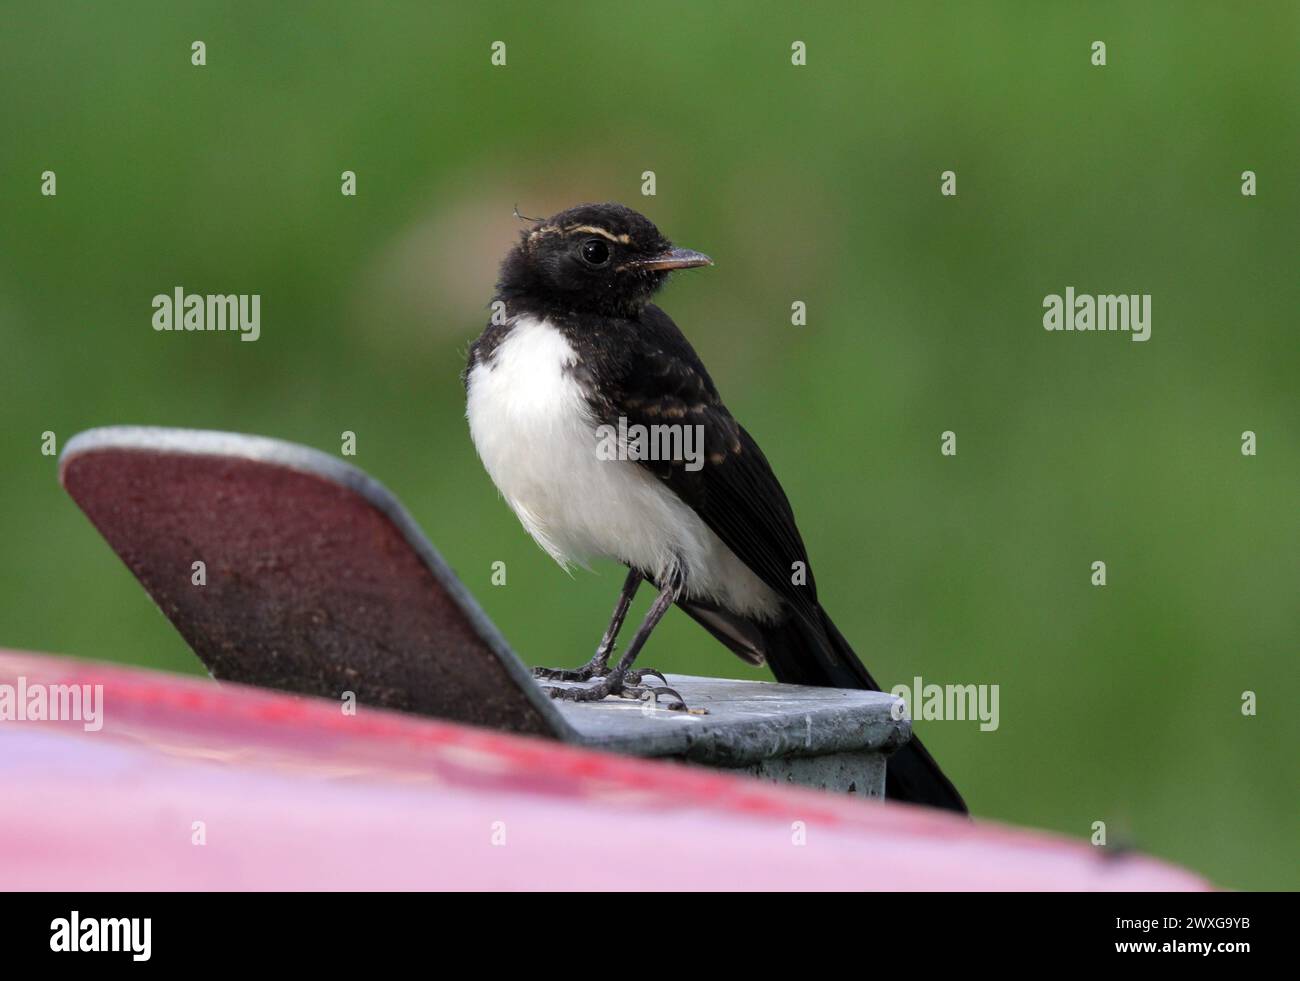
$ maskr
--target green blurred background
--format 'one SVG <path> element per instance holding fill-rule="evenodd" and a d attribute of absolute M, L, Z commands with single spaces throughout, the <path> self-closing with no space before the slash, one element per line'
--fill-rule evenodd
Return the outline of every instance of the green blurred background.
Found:
<path fill-rule="evenodd" d="M 467 434 L 459 375 L 467 346 L 486 320 L 497 261 L 519 230 L 511 207 L 536 216 L 585 200 L 619 200 L 646 212 L 676 242 L 710 252 L 717 267 L 677 277 L 661 297 L 777 470 L 798 513 L 825 604 L 881 681 L 1000 684 L 1001 729 L 985 734 L 969 721 L 917 725 L 978 814 L 1086 837 L 1099 819 L 1121 840 L 1195 868 L 1225 887 L 1297 887 L 1297 312 L 1300 307 L 1300 8 L 1294 3 L 792 5 L 663 1 L 635 7 L 601 3 L 5 4 L 0 42 L 0 332 L 5 421 L 0 436 L 0 644 L 199 673 L 198 662 L 61 489 L 39 437 L 120 422 L 269 433 L 338 453 L 342 430 L 358 433 L 358 463 L 395 491 L 526 660 L 567 665 L 589 657 L 622 579 L 613 567 L 566 577 L 524 534 L 483 473 Z M 153 332 L 150 298 L 180 285 L 193 292 L 262 294 L 262 339 Z M 1153 293 L 1153 338 L 1044 332 L 1041 300 L 1065 290 Z M 704 674 L 759 677 L 676 612 L 651 644 L 656 666 Z M 1109 585 L 1090 586 L 1090 562 L 1107 561 Z M 940 432 L 957 432 L 958 456 L 939 455 Z M 808 66 L 790 66 L 791 41 L 807 42 Z M 791 301 L 807 302 L 808 326 L 790 326 Z M 358 173 L 358 196 L 340 195 L 340 172 Z M 958 173 L 958 197 L 938 193 L 945 169 Z M 1258 692 L 1259 716 L 1241 715 L 1242 691 Z M 57 171 L 57 198 L 38 193 L 45 169 Z M 1258 197 L 1239 193 L 1245 169 L 1258 172 Z M 1092 41 L 1108 43 L 1108 66 L 1090 65 Z M 641 171 L 656 171 L 658 196 L 641 196 Z M 190 65 L 191 41 L 207 43 L 207 67 Z M 1245 429 L 1258 432 L 1258 457 L 1240 454 Z M 494 560 L 507 562 L 508 586 L 490 586 Z M 495 40 L 507 43 L 507 67 L 488 63 Z"/>

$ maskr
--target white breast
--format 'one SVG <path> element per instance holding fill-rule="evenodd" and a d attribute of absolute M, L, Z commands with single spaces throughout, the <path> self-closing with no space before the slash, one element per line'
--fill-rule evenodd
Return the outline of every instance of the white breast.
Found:
<path fill-rule="evenodd" d="M 545 321 L 520 317 L 496 349 L 490 363 L 478 363 L 468 376 L 467 416 L 474 444 L 492 480 L 533 538 L 562 565 L 585 564 L 591 558 L 610 558 L 638 569 L 662 583 L 681 565 L 688 596 L 714 601 L 738 613 L 765 619 L 777 615 L 780 600 L 753 575 L 687 505 L 636 462 L 600 458 L 595 422 L 570 367 L 577 363 L 576 353 L 562 333 Z"/>

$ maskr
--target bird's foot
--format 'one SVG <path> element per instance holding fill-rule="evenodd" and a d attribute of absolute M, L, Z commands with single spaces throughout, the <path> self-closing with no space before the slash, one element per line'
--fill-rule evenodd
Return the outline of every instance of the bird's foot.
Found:
<path fill-rule="evenodd" d="M 608 672 L 586 687 L 576 688 L 542 686 L 551 698 L 579 702 L 598 701 L 610 696 L 652 702 L 658 708 L 660 696 L 673 699 L 664 704 L 665 708 L 676 711 L 688 711 L 688 707 L 679 692 L 666 686 L 646 686 L 639 683 L 644 675 L 648 674 L 664 680 L 661 673 L 652 669 L 643 669 L 620 674 L 617 670 Z M 583 679 L 553 679 L 558 680 L 587 680 Z"/>
<path fill-rule="evenodd" d="M 608 661 L 608 656 L 601 658 L 598 654 L 587 664 L 575 669 L 560 669 L 541 667 L 534 667 L 532 670 L 533 678 L 541 680 L 577 682 L 584 681 L 609 675 L 611 671 Z"/>
<path fill-rule="evenodd" d="M 608 657 L 602 658 L 598 655 L 587 664 L 575 669 L 561 669 L 541 667 L 533 667 L 532 674 L 535 679 L 551 681 L 582 682 L 611 675 L 615 669 L 610 666 Z M 625 674 L 625 682 L 638 687 L 646 676 L 657 678 L 666 685 L 666 678 L 661 671 L 651 668 L 628 670 Z"/>
<path fill-rule="evenodd" d="M 663 704 L 664 708 L 674 711 L 691 711 L 680 694 L 675 689 L 665 686 L 646 686 L 633 684 L 624 686 L 624 690 L 619 693 L 620 697 L 629 698 L 650 702 L 656 707 L 660 706 L 659 697 L 667 697 L 673 699 Z"/>

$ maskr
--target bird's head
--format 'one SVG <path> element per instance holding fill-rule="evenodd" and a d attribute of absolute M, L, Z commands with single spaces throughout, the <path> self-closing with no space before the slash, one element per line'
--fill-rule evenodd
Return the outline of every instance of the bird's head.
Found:
<path fill-rule="evenodd" d="M 559 213 L 525 230 L 502 264 L 497 294 L 502 298 L 550 311 L 627 315 L 635 314 L 664 282 L 672 270 L 712 265 L 710 257 L 688 249 L 675 248 L 646 217 L 622 205 L 608 203 L 581 205 Z"/>

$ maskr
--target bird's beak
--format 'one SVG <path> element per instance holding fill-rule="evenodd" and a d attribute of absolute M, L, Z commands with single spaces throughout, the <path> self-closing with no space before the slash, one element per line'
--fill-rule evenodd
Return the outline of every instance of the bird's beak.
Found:
<path fill-rule="evenodd" d="M 636 268 L 647 270 L 670 270 L 709 266 L 713 264 L 712 259 L 706 255 L 693 250 L 681 248 L 673 248 L 666 252 L 648 259 L 642 260 L 635 263 Z"/>

